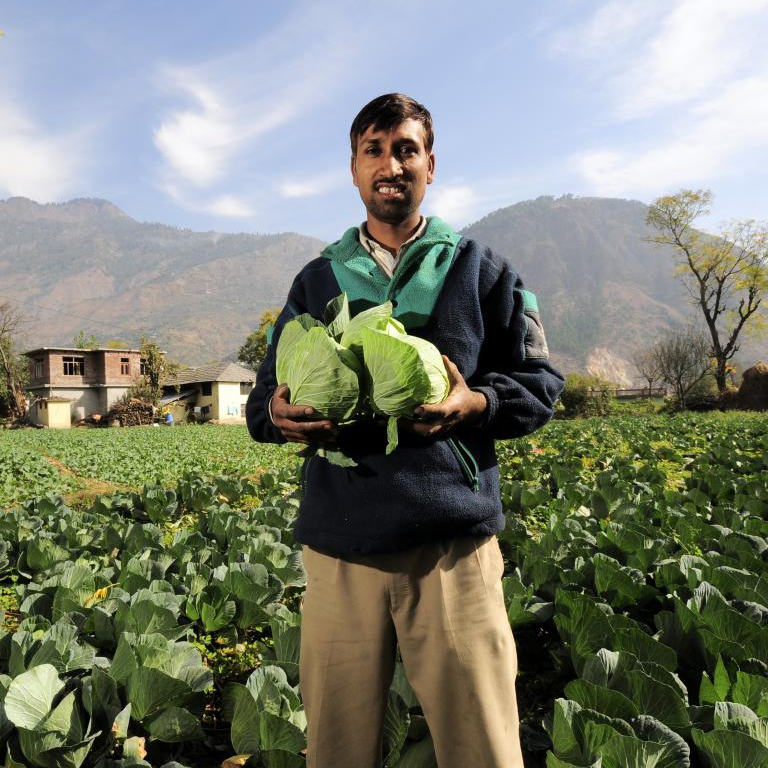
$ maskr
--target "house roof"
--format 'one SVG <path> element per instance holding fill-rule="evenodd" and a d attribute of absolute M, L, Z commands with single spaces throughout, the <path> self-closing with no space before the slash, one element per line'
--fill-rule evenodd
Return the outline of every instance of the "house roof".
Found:
<path fill-rule="evenodd" d="M 219 381 L 228 382 L 256 382 L 256 374 L 252 371 L 235 363 L 221 361 L 219 362 L 194 368 L 187 368 L 180 371 L 177 378 L 167 380 L 165 385 L 181 385 Z"/>
<path fill-rule="evenodd" d="M 160 400 L 161 405 L 166 405 L 181 399 L 184 399 L 193 395 L 199 392 L 199 387 L 189 387 L 179 391 L 178 393 L 171 393 L 163 396 Z"/>
<path fill-rule="evenodd" d="M 140 353 L 140 349 L 124 348 L 100 347 L 92 349 L 86 349 L 75 347 L 42 347 L 24 352 L 25 356 L 30 356 L 40 354 L 46 352 L 70 352 L 74 354 L 80 354 L 92 352 L 107 352 L 134 353 Z"/>

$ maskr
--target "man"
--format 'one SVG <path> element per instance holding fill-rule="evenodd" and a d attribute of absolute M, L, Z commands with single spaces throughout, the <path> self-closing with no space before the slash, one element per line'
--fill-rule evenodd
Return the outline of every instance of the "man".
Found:
<path fill-rule="evenodd" d="M 308 580 L 302 614 L 300 685 L 308 722 L 308 768 L 377 768 L 381 765 L 382 723 L 398 643 L 407 676 L 421 704 L 432 735 L 440 768 L 522 768 L 514 684 L 518 661 L 500 587 L 504 565 L 495 534 L 504 528 L 493 439 L 526 435 L 548 421 L 564 380 L 550 364 L 533 293 L 527 292 L 509 264 L 477 242 L 462 238 L 438 218 L 422 218 L 419 208 L 436 169 L 431 115 L 422 105 L 399 93 L 374 98 L 356 117 L 350 130 L 352 178 L 368 213 L 366 219 L 304 267 L 295 278 L 246 408 L 248 428 L 257 441 L 336 444 L 358 464 L 343 468 L 315 455 L 302 469 L 304 493 L 294 534 L 302 545 Z M 443 403 L 417 407 L 413 420 L 402 420 L 398 448 L 387 456 L 385 425 L 374 420 L 341 427 L 290 400 L 290 392 L 275 377 L 275 348 L 283 325 L 304 311 L 320 319 L 326 303 L 344 290 L 353 314 L 389 299 L 409 333 L 427 338 L 443 353 L 452 388 Z"/>

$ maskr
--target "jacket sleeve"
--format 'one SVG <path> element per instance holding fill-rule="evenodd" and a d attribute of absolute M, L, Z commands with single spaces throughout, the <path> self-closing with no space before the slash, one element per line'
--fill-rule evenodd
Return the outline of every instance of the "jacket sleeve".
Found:
<path fill-rule="evenodd" d="M 267 349 L 267 354 L 258 369 L 256 382 L 246 402 L 246 423 L 250 434 L 253 439 L 260 442 L 269 442 L 282 444 L 287 442 L 280 431 L 272 423 L 269 413 L 269 403 L 278 384 L 276 377 L 276 350 L 282 328 L 289 320 L 306 311 L 303 304 L 300 278 L 297 276 L 289 292 L 287 300 L 272 330 Z"/>
<path fill-rule="evenodd" d="M 531 433 L 545 424 L 552 418 L 555 403 L 564 385 L 564 377 L 549 362 L 547 345 L 534 294 L 525 290 L 523 282 L 505 262 L 496 280 L 482 302 L 482 310 L 485 335 L 477 372 L 468 383 L 471 388 L 484 394 L 489 404 L 482 419 L 468 429 L 482 431 L 497 439 L 513 438 Z"/>

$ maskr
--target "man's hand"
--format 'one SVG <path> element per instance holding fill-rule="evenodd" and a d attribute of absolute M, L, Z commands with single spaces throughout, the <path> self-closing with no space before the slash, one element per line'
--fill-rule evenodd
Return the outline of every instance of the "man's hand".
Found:
<path fill-rule="evenodd" d="M 445 400 L 436 404 L 423 404 L 414 410 L 414 420 L 402 419 L 400 423 L 407 431 L 424 436 L 433 436 L 446 431 L 461 423 L 470 424 L 480 418 L 487 408 L 487 400 L 483 394 L 470 389 L 456 366 L 446 355 L 442 356 L 447 371 L 451 388 Z"/>
<path fill-rule="evenodd" d="M 297 442 L 307 444 L 322 444 L 334 440 L 337 433 L 336 423 L 327 419 L 318 420 L 311 417 L 315 414 L 315 409 L 308 406 L 290 404 L 288 386 L 283 384 L 277 387 L 271 400 L 271 412 L 273 422 L 288 442 Z"/>

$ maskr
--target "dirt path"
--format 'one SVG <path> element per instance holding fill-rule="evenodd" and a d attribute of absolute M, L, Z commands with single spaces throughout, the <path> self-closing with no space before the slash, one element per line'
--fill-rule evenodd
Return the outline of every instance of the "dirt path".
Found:
<path fill-rule="evenodd" d="M 80 487 L 64 495 L 65 502 L 70 506 L 86 504 L 99 496 L 123 492 L 129 492 L 136 489 L 132 486 L 96 479 L 84 477 L 77 474 L 56 458 L 45 454 L 41 454 L 42 458 L 54 467 L 64 476 L 70 478 Z"/>

